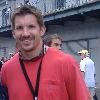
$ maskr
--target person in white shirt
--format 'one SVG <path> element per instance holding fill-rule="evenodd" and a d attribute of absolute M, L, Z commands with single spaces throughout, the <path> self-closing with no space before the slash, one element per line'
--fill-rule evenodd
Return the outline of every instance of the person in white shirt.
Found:
<path fill-rule="evenodd" d="M 89 54 L 90 53 L 86 50 L 82 50 L 79 52 L 77 53 L 79 54 L 81 58 L 80 65 L 80 69 L 84 78 L 86 84 L 89 89 L 90 92 L 92 97 L 95 95 L 95 67 L 94 62 L 90 59 Z"/>

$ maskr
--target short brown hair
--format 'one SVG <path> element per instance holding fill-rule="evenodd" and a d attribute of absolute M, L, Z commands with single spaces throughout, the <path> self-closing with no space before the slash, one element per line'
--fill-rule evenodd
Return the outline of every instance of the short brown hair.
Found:
<path fill-rule="evenodd" d="M 29 5 L 24 5 L 20 7 L 15 9 L 13 13 L 11 18 L 11 22 L 12 30 L 16 29 L 15 28 L 15 20 L 16 16 L 24 16 L 28 14 L 33 14 L 35 17 L 36 15 L 37 21 L 40 27 L 44 26 L 43 17 L 41 11 L 36 8 L 36 7 Z"/>
<path fill-rule="evenodd" d="M 48 35 L 47 34 L 44 38 L 43 36 L 43 40 L 44 44 L 50 47 L 52 43 L 53 38 L 54 39 L 58 39 L 62 41 L 61 37 L 57 34 L 52 34 Z"/>

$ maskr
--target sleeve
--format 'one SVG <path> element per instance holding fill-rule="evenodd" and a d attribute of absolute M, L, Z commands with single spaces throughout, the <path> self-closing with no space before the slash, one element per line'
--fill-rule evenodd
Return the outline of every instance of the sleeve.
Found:
<path fill-rule="evenodd" d="M 90 100 L 90 94 L 88 88 L 87 88 L 83 79 L 78 65 L 74 58 L 70 56 L 67 56 L 67 58 L 65 62 L 64 63 L 63 68 L 63 72 L 64 80 L 66 85 L 66 89 L 68 93 L 68 95 L 70 99 L 71 100 Z"/>
<path fill-rule="evenodd" d="M 85 62 L 82 60 L 81 59 L 80 66 L 80 70 L 83 72 L 85 72 Z"/>

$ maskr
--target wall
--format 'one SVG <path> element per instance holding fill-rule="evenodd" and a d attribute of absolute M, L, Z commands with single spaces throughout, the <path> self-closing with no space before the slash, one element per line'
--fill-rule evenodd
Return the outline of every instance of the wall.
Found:
<path fill-rule="evenodd" d="M 0 37 L 0 57 L 4 56 L 5 57 L 9 58 L 9 54 L 12 53 L 16 52 L 15 51 L 15 40 L 12 38 L 8 38 L 10 37 L 6 38 Z M 6 49 L 6 50 L 5 51 L 5 49 Z"/>
<path fill-rule="evenodd" d="M 77 52 L 84 48 L 87 48 L 89 45 L 90 55 L 91 57 L 95 63 L 96 69 L 96 74 L 97 74 L 96 78 L 96 82 L 99 84 L 100 84 L 100 80 L 99 76 L 100 70 L 100 62 L 99 64 L 100 56 L 100 48 L 99 46 L 100 42 L 99 37 L 100 31 L 100 20 L 97 20 L 93 18 L 86 17 L 85 21 L 84 22 L 76 21 L 66 21 L 64 25 L 48 25 L 48 32 L 47 34 L 57 33 L 62 37 L 64 42 L 63 43 L 63 50 L 65 53 L 69 53 L 73 55 L 77 60 L 79 63 L 80 61 L 80 59 L 78 55 L 77 56 Z M 86 38 L 89 41 L 85 41 Z M 98 38 L 96 38 L 97 36 Z M 90 38 L 92 39 L 89 39 Z M 73 41 L 74 40 L 76 41 Z M 71 42 L 68 42 L 69 41 Z"/>

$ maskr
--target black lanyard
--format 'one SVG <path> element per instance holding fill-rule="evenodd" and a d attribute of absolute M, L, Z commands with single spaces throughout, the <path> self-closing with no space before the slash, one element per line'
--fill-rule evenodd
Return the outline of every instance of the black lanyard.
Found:
<path fill-rule="evenodd" d="M 34 89 L 30 80 L 28 76 L 24 65 L 23 60 L 19 59 L 21 67 L 23 71 L 25 77 L 28 85 L 32 94 L 33 98 L 33 100 L 38 100 L 36 99 L 38 95 L 39 83 L 40 79 L 40 75 L 42 62 L 43 57 L 40 62 L 38 70 L 36 83 L 35 90 Z"/>

